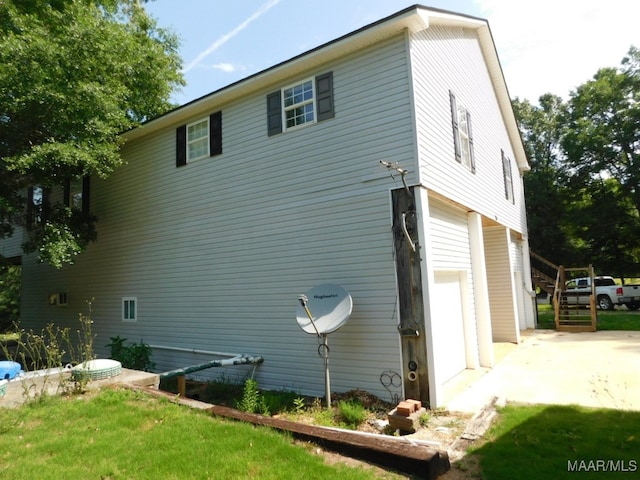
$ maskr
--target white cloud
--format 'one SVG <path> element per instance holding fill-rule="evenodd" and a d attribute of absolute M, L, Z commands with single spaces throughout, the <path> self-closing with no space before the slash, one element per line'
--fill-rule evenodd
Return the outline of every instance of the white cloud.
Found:
<path fill-rule="evenodd" d="M 593 77 L 597 70 L 604 67 L 617 67 L 631 45 L 640 46 L 640 37 L 637 23 L 640 16 L 640 3 L 623 0 L 540 0 L 534 2 L 525 2 L 510 0 L 476 0 L 482 11 L 482 16 L 488 19 L 497 47 L 511 96 L 529 99 L 534 102 L 543 94 L 549 92 L 566 98 L 571 90 Z"/>
<path fill-rule="evenodd" d="M 269 0 L 250 16 L 229 32 L 223 35 L 217 39 L 203 51 L 198 54 L 195 59 L 190 62 L 183 70 L 183 73 L 187 73 L 192 69 L 197 66 L 209 55 L 215 51 L 246 28 L 254 21 L 260 17 L 280 2 L 280 0 Z"/>
<path fill-rule="evenodd" d="M 226 73 L 230 73 L 234 72 L 239 69 L 235 65 L 228 63 L 217 63 L 219 64 L 215 64 L 208 66 L 213 69 L 220 70 Z"/>

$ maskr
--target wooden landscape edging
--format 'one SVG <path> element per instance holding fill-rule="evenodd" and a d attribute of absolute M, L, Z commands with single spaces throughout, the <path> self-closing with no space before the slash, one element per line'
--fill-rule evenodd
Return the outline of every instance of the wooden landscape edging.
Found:
<path fill-rule="evenodd" d="M 183 405 L 207 411 L 213 415 L 251 423 L 292 433 L 296 438 L 318 444 L 334 452 L 384 467 L 430 480 L 435 479 L 450 469 L 448 453 L 423 446 L 386 438 L 382 435 L 364 435 L 353 432 L 303 424 L 282 419 L 244 412 L 228 407 L 207 404 L 148 387 L 142 387 L 142 389 L 156 396 L 167 397 Z"/>

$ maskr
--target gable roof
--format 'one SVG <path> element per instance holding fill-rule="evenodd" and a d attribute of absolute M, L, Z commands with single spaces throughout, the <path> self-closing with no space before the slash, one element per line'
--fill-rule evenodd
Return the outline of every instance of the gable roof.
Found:
<path fill-rule="evenodd" d="M 414 5 L 294 57 L 231 84 L 187 103 L 122 134 L 123 140 L 133 140 L 163 128 L 185 122 L 196 115 L 204 115 L 223 104 L 257 91 L 278 85 L 285 79 L 313 68 L 320 64 L 328 62 L 386 39 L 407 30 L 411 33 L 426 29 L 431 25 L 466 28 L 476 31 L 509 136 L 519 169 L 524 172 L 530 170 L 512 107 L 510 98 L 491 32 L 487 20 L 450 11 L 418 5 Z"/>

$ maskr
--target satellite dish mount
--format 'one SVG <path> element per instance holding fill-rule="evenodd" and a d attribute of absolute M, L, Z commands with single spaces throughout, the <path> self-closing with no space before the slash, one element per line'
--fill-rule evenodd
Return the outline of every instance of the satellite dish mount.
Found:
<path fill-rule="evenodd" d="M 323 284 L 313 288 L 306 293 L 298 296 L 299 304 L 296 315 L 298 324 L 306 333 L 313 334 L 322 339 L 322 343 L 318 347 L 318 354 L 324 359 L 325 375 L 325 395 L 327 407 L 331 407 L 329 364 L 329 349 L 327 336 L 342 326 L 350 316 L 352 309 L 352 299 L 348 292 L 340 286 L 332 284 Z"/>

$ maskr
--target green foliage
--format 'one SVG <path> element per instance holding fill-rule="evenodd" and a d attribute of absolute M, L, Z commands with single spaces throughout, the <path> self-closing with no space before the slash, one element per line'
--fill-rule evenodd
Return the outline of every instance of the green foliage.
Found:
<path fill-rule="evenodd" d="M 270 415 L 270 411 L 264 396 L 261 393 L 255 380 L 251 379 L 247 379 L 245 382 L 242 398 L 237 405 L 238 409 L 250 413 L 259 413 L 263 415 Z"/>
<path fill-rule="evenodd" d="M 142 371 L 153 371 L 155 364 L 151 359 L 152 355 L 152 348 L 141 340 L 139 343 L 130 343 L 125 346 L 126 338 L 121 338 L 119 335 L 115 337 L 110 337 L 111 343 L 106 345 L 110 350 L 110 358 L 120 362 L 124 368 Z"/>
<path fill-rule="evenodd" d="M 16 346 L 15 350 L 10 351 L 6 345 L 2 345 L 3 354 L 7 358 L 19 362 L 24 370 L 29 371 L 41 370 L 42 375 L 38 377 L 26 377 L 22 379 L 23 394 L 26 400 L 37 400 L 46 396 L 50 393 L 79 393 L 84 391 L 89 380 L 86 376 L 67 375 L 66 365 L 72 365 L 89 361 L 95 358 L 93 347 L 95 336 L 92 331 L 92 318 L 91 301 L 88 301 L 89 311 L 87 315 L 79 313 L 79 327 L 76 331 L 78 337 L 73 340 L 70 327 L 62 328 L 52 323 L 47 324 L 42 330 L 38 332 L 31 330 L 19 330 L 20 335 L 15 338 Z"/>
<path fill-rule="evenodd" d="M 361 403 L 355 400 L 350 400 L 348 401 L 339 401 L 337 406 L 339 417 L 349 428 L 356 428 L 365 421 L 368 415 L 368 412 Z"/>
<path fill-rule="evenodd" d="M 172 107 L 169 101 L 172 90 L 184 84 L 176 36 L 158 27 L 136 0 L 59 0 L 27 1 L 7 0 L 0 3 L 0 139 L 0 238 L 11 234 L 13 225 L 26 225 L 33 228 L 25 249 L 37 252 L 42 260 L 58 267 L 69 262 L 95 238 L 95 217 L 88 212 L 74 216 L 64 212 L 61 205 L 41 204 L 35 224 L 29 219 L 29 209 L 25 208 L 27 189 L 36 185 L 48 191 L 61 193 L 67 181 L 89 175 L 106 178 L 122 163 L 120 133 L 163 113 Z"/>
<path fill-rule="evenodd" d="M 573 266 L 593 264 L 598 273 L 624 277 L 635 276 L 640 272 L 640 156 L 640 51 L 633 46 L 618 68 L 604 68 L 599 70 L 592 79 L 577 87 L 566 102 L 549 93 L 539 98 L 539 106 L 515 99 L 513 105 L 532 170 L 524 177 L 531 249 L 557 264 Z"/>
<path fill-rule="evenodd" d="M 19 321 L 21 293 L 21 266 L 16 266 L 10 265 L 0 269 L 0 333 L 5 331 L 10 327 Z"/>

